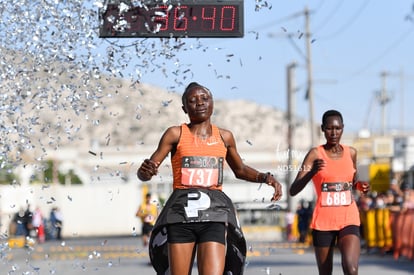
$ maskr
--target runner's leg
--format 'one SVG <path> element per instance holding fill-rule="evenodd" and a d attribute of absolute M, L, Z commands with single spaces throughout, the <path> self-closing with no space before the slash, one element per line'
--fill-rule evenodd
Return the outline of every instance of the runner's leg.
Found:
<path fill-rule="evenodd" d="M 197 254 L 197 259 L 199 274 L 202 275 L 222 275 L 224 271 L 225 263 L 225 245 L 221 243 L 215 242 L 205 242 L 198 245 Z"/>
<path fill-rule="evenodd" d="M 319 272 L 319 275 L 330 275 L 332 274 L 333 266 L 333 256 L 334 248 L 332 247 L 315 247 L 314 249 L 317 263 Z"/>
<path fill-rule="evenodd" d="M 343 272 L 346 275 L 358 275 L 358 267 L 360 252 L 360 240 L 358 236 L 350 234 L 351 235 L 346 235 L 342 237 L 338 240 L 338 247 L 341 253 L 341 257 Z"/>
<path fill-rule="evenodd" d="M 192 267 L 193 263 L 195 243 L 191 241 L 191 243 L 168 243 L 169 258 L 170 274 L 173 275 L 182 275 L 191 274 Z"/>

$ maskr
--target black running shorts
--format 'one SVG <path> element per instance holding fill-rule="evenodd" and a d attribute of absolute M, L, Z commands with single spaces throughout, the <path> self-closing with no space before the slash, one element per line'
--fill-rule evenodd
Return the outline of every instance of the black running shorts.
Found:
<path fill-rule="evenodd" d="M 313 245 L 316 247 L 334 247 L 336 244 L 338 239 L 342 238 L 343 236 L 350 235 L 355 235 L 359 237 L 360 237 L 360 227 L 355 225 L 349 225 L 340 230 L 328 231 L 321 231 L 313 229 L 312 232 L 313 241 Z"/>
<path fill-rule="evenodd" d="M 220 243 L 225 244 L 226 226 L 223 222 L 195 222 L 193 223 L 183 223 L 169 224 L 167 227 L 167 237 L 168 243 L 188 243 L 193 242 L 197 243 L 210 242 L 216 242 Z"/>

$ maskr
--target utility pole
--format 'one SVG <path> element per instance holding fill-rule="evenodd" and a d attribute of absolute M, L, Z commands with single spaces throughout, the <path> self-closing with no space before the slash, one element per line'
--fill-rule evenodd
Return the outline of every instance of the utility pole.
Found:
<path fill-rule="evenodd" d="M 309 120 L 310 124 L 311 142 L 311 147 L 316 145 L 316 141 L 314 119 L 314 108 L 313 85 L 312 67 L 311 48 L 311 41 L 310 24 L 309 11 L 307 7 L 305 7 L 304 16 L 305 14 L 305 27 L 306 49 L 306 57 L 307 79 L 307 86 L 306 97 L 308 101 L 309 105 Z"/>
<path fill-rule="evenodd" d="M 292 151 L 294 147 L 293 144 L 293 140 L 295 124 L 295 99 L 294 94 L 296 90 L 294 70 L 297 65 L 294 61 L 287 66 L 287 112 L 288 130 L 287 134 L 288 154 L 288 159 L 287 168 L 288 166 L 286 177 L 286 182 L 287 190 L 289 190 L 293 179 L 292 173 L 294 172 L 289 168 L 293 167 Z M 292 207 L 292 196 L 288 195 L 287 203 L 287 207 L 289 211 L 293 210 Z"/>
<path fill-rule="evenodd" d="M 404 71 L 401 69 L 399 76 L 400 78 L 400 130 L 402 134 L 405 130 L 405 118 L 404 114 L 405 110 L 404 105 L 405 105 L 404 96 Z"/>
<path fill-rule="evenodd" d="M 300 37 L 305 36 L 305 41 L 306 53 L 303 52 L 300 47 L 297 46 L 295 42 L 292 38 L 293 34 L 288 35 L 289 42 L 293 45 L 295 50 L 304 58 L 306 63 L 307 77 L 307 81 L 306 94 L 305 99 L 308 100 L 309 106 L 309 116 L 311 147 L 316 145 L 316 129 L 314 126 L 314 104 L 313 85 L 313 81 L 311 49 L 311 45 L 312 41 L 311 42 L 310 21 L 310 11 L 306 6 L 304 12 L 299 12 L 291 15 L 289 18 L 295 18 L 304 15 L 305 17 L 305 31 L 303 36 L 301 33 Z M 270 36 L 273 37 L 273 35 Z"/>
<path fill-rule="evenodd" d="M 388 73 L 384 71 L 384 72 L 381 73 L 382 85 L 381 90 L 378 96 L 378 99 L 381 106 L 381 135 L 383 135 L 384 137 L 386 130 L 386 112 L 385 105 L 390 101 L 390 97 L 387 95 L 386 80 Z"/>

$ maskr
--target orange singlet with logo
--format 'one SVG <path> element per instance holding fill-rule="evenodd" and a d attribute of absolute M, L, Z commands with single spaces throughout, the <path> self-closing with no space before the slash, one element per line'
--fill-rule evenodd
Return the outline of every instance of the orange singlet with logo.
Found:
<path fill-rule="evenodd" d="M 223 167 L 227 151 L 217 126 L 212 125 L 212 135 L 206 139 L 202 139 L 191 133 L 190 130 L 186 124 L 181 124 L 181 134 L 176 151 L 171 159 L 173 172 L 173 189 L 204 188 L 219 190 L 222 190 L 223 176 Z"/>
<path fill-rule="evenodd" d="M 310 227 L 314 229 L 324 231 L 335 230 L 339 230 L 349 225 L 360 225 L 360 221 L 359 212 L 355 201 L 352 195 L 352 184 L 355 170 L 351 156 L 349 147 L 342 145 L 343 149 L 343 154 L 341 158 L 335 159 L 330 158 L 326 153 L 322 145 L 318 147 L 318 156 L 325 161 L 325 167 L 316 174 L 312 178 L 317 196 L 317 201 L 314 210 Z"/>

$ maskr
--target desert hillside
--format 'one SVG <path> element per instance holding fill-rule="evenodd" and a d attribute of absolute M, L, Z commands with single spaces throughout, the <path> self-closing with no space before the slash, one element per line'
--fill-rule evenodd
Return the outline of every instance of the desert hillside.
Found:
<path fill-rule="evenodd" d="M 3 56 L 12 65 L 2 64 L 2 80 L 0 84 L 1 100 L 1 155 L 19 159 L 23 153 L 33 155 L 37 158 L 43 158 L 47 151 L 67 147 L 76 147 L 83 151 L 95 145 L 133 147 L 137 145 L 156 145 L 162 133 L 169 126 L 188 121 L 181 108 L 181 91 L 169 91 L 163 88 L 143 83 L 132 82 L 127 79 L 108 77 L 98 70 L 81 68 L 75 64 L 65 63 L 56 61 L 46 63 L 38 62 L 37 59 L 11 50 L 0 49 Z M 287 125 L 284 112 L 271 107 L 241 100 L 232 100 L 228 101 L 216 100 L 213 122 L 232 131 L 237 139 L 239 149 L 270 150 L 277 148 L 286 149 Z M 296 144 L 301 148 L 307 148 L 309 137 L 307 124 L 298 120 L 295 137 Z"/>

